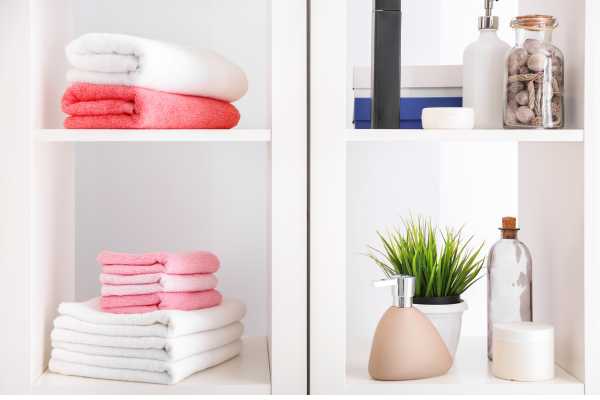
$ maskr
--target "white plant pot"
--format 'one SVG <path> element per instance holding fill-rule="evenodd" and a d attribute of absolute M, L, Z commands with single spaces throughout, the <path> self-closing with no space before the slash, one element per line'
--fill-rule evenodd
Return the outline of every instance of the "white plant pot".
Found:
<path fill-rule="evenodd" d="M 453 358 L 455 354 L 460 337 L 463 312 L 468 309 L 466 302 L 462 301 L 461 303 L 444 305 L 435 305 L 413 304 L 414 307 L 426 315 L 436 328 L 446 345 Z"/>

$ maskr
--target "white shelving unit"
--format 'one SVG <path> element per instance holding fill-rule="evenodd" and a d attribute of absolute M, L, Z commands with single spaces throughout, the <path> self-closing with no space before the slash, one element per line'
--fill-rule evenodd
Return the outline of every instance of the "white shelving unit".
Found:
<path fill-rule="evenodd" d="M 20 84 L 17 98 L 0 97 L 12 114 L 0 122 L 6 141 L 15 147 L 2 146 L 5 160 L 18 157 L 5 188 L 14 207 L 2 227 L 13 232 L 2 264 L 15 266 L 11 285 L 17 289 L 1 302 L 12 305 L 6 320 L 19 321 L 3 339 L 12 343 L 2 354 L 13 364 L 0 376 L 0 390 L 42 394 L 270 394 L 302 394 L 307 392 L 307 148 L 307 0 L 272 1 L 214 0 L 134 0 L 124 3 L 99 0 L 11 0 L 2 4 L 3 32 L 0 48 L 16 53 L 14 66 L 1 70 L 9 75 Z M 222 295 L 241 298 L 247 305 L 243 354 L 219 366 L 197 373 L 177 385 L 163 386 L 61 376 L 46 372 L 51 348 L 50 334 L 60 301 L 84 300 L 99 290 L 97 280 L 98 270 L 93 254 L 104 248 L 127 251 L 208 249 L 220 256 L 223 268 L 218 273 Z M 234 130 L 62 130 L 61 95 L 67 86 L 64 47 L 71 40 L 85 32 L 127 33 L 203 48 L 211 48 L 240 65 L 249 77 L 249 93 L 235 104 L 242 116 L 240 125 Z"/>
<path fill-rule="evenodd" d="M 597 208 L 600 193 L 597 134 L 600 124 L 597 110 L 600 105 L 598 69 L 600 65 L 597 19 L 600 15 L 600 6 L 592 1 L 524 0 L 500 2 L 499 7 L 515 3 L 511 15 L 532 13 L 556 15 L 560 23 L 553 40 L 567 55 L 567 129 L 548 131 L 514 130 L 433 130 L 352 130 L 352 72 L 355 65 L 368 65 L 370 4 L 340 0 L 322 2 L 311 2 L 311 92 L 310 205 L 311 215 L 310 260 L 311 281 L 310 290 L 310 392 L 316 394 L 576 394 L 600 392 L 600 363 L 598 314 L 600 295 L 593 287 L 598 278 L 600 220 Z M 370 282 L 382 276 L 364 255 L 368 245 L 378 245 L 375 231 L 398 226 L 401 216 L 424 213 L 443 225 L 474 227 L 476 241 L 495 242 L 501 215 L 517 214 L 521 228 L 521 238 L 531 248 L 534 259 L 533 318 L 555 325 L 556 378 L 552 381 L 527 384 L 499 380 L 491 377 L 481 337 L 485 336 L 486 304 L 485 282 L 479 283 L 464 294 L 470 309 L 463 316 L 463 334 L 453 369 L 445 376 L 428 380 L 404 382 L 377 382 L 370 379 L 366 370 L 370 343 L 376 323 L 391 302 L 390 294 L 370 288 Z M 422 5 L 420 20 L 414 15 L 421 2 L 402 2 L 414 12 L 403 14 L 403 28 L 434 32 L 426 40 L 439 40 L 440 49 L 419 44 L 423 37 L 410 30 L 402 49 L 410 47 L 417 58 L 452 50 L 449 31 L 463 32 L 465 6 L 446 21 L 443 14 L 438 25 L 421 22 L 438 18 Z M 476 29 L 469 16 L 469 27 Z"/>
<path fill-rule="evenodd" d="M 487 360 L 487 339 L 482 337 L 463 337 L 452 368 L 446 375 L 428 379 L 403 382 L 388 382 L 376 381 L 370 378 L 367 369 L 371 340 L 367 338 L 350 338 L 348 345 L 348 359 L 346 371 L 346 390 L 348 394 L 392 394 L 396 395 L 411 394 L 454 395 L 458 394 L 481 395 L 492 393 L 496 395 L 525 394 L 570 395 L 584 393 L 584 385 L 557 365 L 554 380 L 539 382 L 515 382 L 498 379 L 491 374 L 489 364 Z"/>
<path fill-rule="evenodd" d="M 34 132 L 35 139 L 41 142 L 78 142 L 82 143 L 93 142 L 210 142 L 270 142 L 271 138 L 271 131 L 267 129 L 246 129 L 224 130 L 107 130 L 85 130 L 63 129 L 41 129 Z"/>
<path fill-rule="evenodd" d="M 567 129 L 549 132 L 548 131 L 516 130 L 470 130 L 466 131 L 446 130 L 425 131 L 421 130 L 401 130 L 400 132 L 392 130 L 378 130 L 363 129 L 359 130 L 347 130 L 345 136 L 347 142 L 450 142 L 454 141 L 473 142 L 543 142 L 547 143 L 552 142 L 583 142 L 584 131 L 580 129 Z"/>
<path fill-rule="evenodd" d="M 271 393 L 268 350 L 266 337 L 246 337 L 244 341 L 243 353 L 230 361 L 200 373 L 196 374 L 176 385 L 170 386 L 130 382 L 124 382 L 96 379 L 91 379 L 67 376 L 46 372 L 33 384 L 33 394 L 89 394 L 116 395 L 125 393 L 138 395 L 149 394 L 169 395 L 173 394 L 196 395 L 200 389 L 202 394 L 237 395 L 246 394 L 263 395 Z"/>

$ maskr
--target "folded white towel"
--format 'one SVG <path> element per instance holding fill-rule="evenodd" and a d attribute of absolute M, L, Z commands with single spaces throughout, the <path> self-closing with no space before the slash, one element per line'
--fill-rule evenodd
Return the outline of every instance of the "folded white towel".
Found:
<path fill-rule="evenodd" d="M 197 372 L 222 363 L 238 355 L 242 348 L 242 341 L 239 340 L 230 344 L 174 362 L 164 362 L 153 360 L 146 360 L 126 358 L 119 359 L 115 357 L 94 356 L 59 350 L 53 353 L 49 363 L 49 370 L 56 373 L 94 378 L 165 384 L 174 384 Z"/>
<path fill-rule="evenodd" d="M 163 360 L 177 360 L 228 344 L 241 338 L 243 331 L 243 324 L 236 322 L 225 327 L 217 329 L 181 336 L 175 338 L 153 337 L 110 336 L 101 334 L 94 334 L 59 328 L 52 329 L 51 336 L 54 347 L 72 351 L 76 351 L 88 354 L 97 355 L 145 358 Z"/>
<path fill-rule="evenodd" d="M 100 310 L 98 297 L 85 302 L 79 303 L 61 303 L 59 307 L 59 314 L 72 317 L 80 321 L 87 322 L 98 325 L 110 325 L 119 336 L 147 336 L 174 337 L 220 328 L 243 319 L 247 308 L 241 301 L 229 298 L 224 299 L 220 305 L 200 310 L 189 311 L 171 310 L 162 310 L 138 314 L 119 314 L 107 313 Z"/>
<path fill-rule="evenodd" d="M 169 354 L 165 350 L 153 349 L 135 349 L 119 347 L 99 346 L 65 342 L 52 340 L 52 348 L 60 349 L 87 354 L 94 355 L 116 356 L 136 358 L 142 358 L 156 360 L 166 361 L 171 359 Z M 190 357 L 187 355 L 181 358 Z"/>
<path fill-rule="evenodd" d="M 71 82 L 84 82 L 102 84 L 137 86 L 167 92 L 209 97 L 231 102 L 238 100 L 247 92 L 248 83 L 245 73 L 238 67 L 213 51 L 189 48 L 177 45 L 144 38 L 119 34 L 97 33 L 87 33 L 72 41 L 66 48 L 66 56 L 74 68 L 67 73 L 67 80 Z"/>
<path fill-rule="evenodd" d="M 157 282 L 145 283 L 138 283 L 138 277 L 143 277 L 146 275 L 121 275 L 101 274 L 100 279 L 102 284 L 101 291 L 101 296 L 120 296 L 146 294 L 164 292 L 191 292 L 204 291 L 216 288 L 218 282 L 216 276 L 212 274 L 176 275 L 168 274 L 148 274 L 152 276 L 158 276 Z"/>

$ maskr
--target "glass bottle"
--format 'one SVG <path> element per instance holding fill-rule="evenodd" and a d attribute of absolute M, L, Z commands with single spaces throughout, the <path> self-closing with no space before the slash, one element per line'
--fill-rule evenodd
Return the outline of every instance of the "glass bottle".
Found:
<path fill-rule="evenodd" d="M 528 15 L 515 18 L 511 23 L 516 32 L 516 45 L 507 53 L 504 78 L 504 128 L 564 128 L 564 57 L 562 51 L 552 44 L 552 32 L 559 25 L 554 17 L 545 15 Z"/>
<path fill-rule="evenodd" d="M 492 246 L 488 258 L 488 269 L 487 273 L 488 289 L 488 300 L 487 304 L 488 318 L 488 358 L 492 360 L 492 339 L 493 325 L 497 323 L 504 323 L 528 321 L 532 321 L 532 260 L 530 252 L 526 245 L 517 239 L 516 217 L 502 217 L 501 239 Z"/>

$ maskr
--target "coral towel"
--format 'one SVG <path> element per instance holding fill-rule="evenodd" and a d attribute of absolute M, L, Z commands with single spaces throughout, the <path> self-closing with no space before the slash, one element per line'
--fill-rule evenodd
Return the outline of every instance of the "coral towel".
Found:
<path fill-rule="evenodd" d="M 102 272 L 106 274 L 127 275 L 132 275 L 158 273 L 162 272 L 177 275 L 215 273 L 219 268 L 220 262 L 217 256 L 211 252 L 203 251 L 199 251 L 184 253 L 169 253 L 163 252 L 139 254 L 123 253 L 108 251 L 103 251 L 97 256 L 97 260 L 102 266 Z"/>
<path fill-rule="evenodd" d="M 129 35 L 102 33 L 87 33 L 69 43 L 66 49 L 67 58 L 74 68 L 67 73 L 68 82 L 83 82 L 101 84 L 135 86 L 168 92 L 213 98 L 231 102 L 238 100 L 247 92 L 248 84 L 245 73 L 237 66 L 218 54 L 209 50 L 195 49 Z"/>
<path fill-rule="evenodd" d="M 179 292 L 175 293 L 158 293 L 141 295 L 121 296 L 107 296 L 101 297 L 100 304 L 103 311 L 115 313 L 135 313 L 152 311 L 157 310 L 182 310 L 186 311 L 203 309 L 216 306 L 220 304 L 222 300 L 222 296 L 217 290 L 206 290 L 208 291 L 183 293 Z M 154 305 L 153 309 L 147 308 Z"/>
<path fill-rule="evenodd" d="M 62 103 L 62 111 L 69 115 L 64 122 L 65 128 L 74 129 L 227 129 L 235 127 L 239 121 L 240 115 L 237 109 L 229 103 L 209 98 L 174 94 L 135 87 L 90 84 L 86 83 L 75 83 L 67 89 L 63 96 Z"/>

